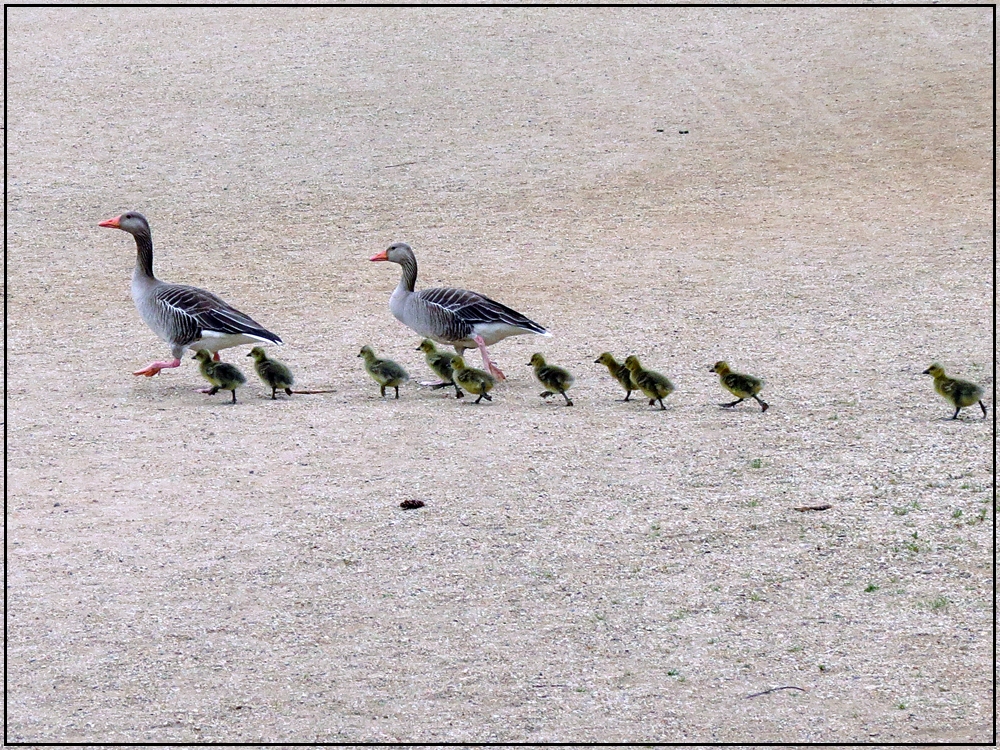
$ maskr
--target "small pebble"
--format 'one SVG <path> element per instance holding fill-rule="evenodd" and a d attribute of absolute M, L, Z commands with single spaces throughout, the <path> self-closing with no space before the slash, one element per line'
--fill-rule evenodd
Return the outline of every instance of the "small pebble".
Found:
<path fill-rule="evenodd" d="M 405 510 L 414 509 L 424 507 L 425 503 L 419 500 L 406 500 L 400 503 L 400 507 Z"/>

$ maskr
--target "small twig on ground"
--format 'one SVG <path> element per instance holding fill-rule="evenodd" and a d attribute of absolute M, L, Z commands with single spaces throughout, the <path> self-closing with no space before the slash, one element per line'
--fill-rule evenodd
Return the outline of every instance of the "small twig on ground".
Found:
<path fill-rule="evenodd" d="M 795 690 L 803 692 L 809 692 L 805 689 L 794 686 L 781 686 L 759 692 L 746 696 L 747 699 L 757 697 L 777 691 L 786 690 Z"/>
<path fill-rule="evenodd" d="M 813 511 L 823 511 L 832 508 L 832 505 L 828 504 L 820 504 L 822 505 L 802 506 L 794 507 L 793 509 L 800 512 Z"/>
<path fill-rule="evenodd" d="M 383 169 L 387 169 L 392 168 L 410 165 L 412 165 L 420 162 L 417 161 L 409 161 L 401 163 L 384 166 Z"/>
<path fill-rule="evenodd" d="M 330 389 L 332 390 L 293 390 L 292 393 L 295 394 L 304 394 L 302 395 L 318 394 L 333 393 L 337 391 Z"/>

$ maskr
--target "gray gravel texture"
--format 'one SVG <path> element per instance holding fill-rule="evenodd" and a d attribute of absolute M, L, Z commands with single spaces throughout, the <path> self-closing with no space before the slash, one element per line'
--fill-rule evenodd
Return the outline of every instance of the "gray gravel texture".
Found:
<path fill-rule="evenodd" d="M 424 9 L 8 8 L 7 22 L 7 739 L 25 742 L 383 741 L 990 742 L 993 705 L 992 8 L 843 8 Z M 128 291 L 135 250 L 130 236 L 96 224 L 131 208 L 151 220 L 158 276 L 214 290 L 285 339 L 272 353 L 293 367 L 300 388 L 335 392 L 271 400 L 240 348 L 223 353 L 249 375 L 235 407 L 205 394 L 194 362 L 147 380 L 129 373 L 168 353 L 134 311 Z M 553 338 L 510 338 L 491 350 L 510 378 L 479 406 L 411 383 L 385 401 L 355 355 L 365 342 L 428 381 L 416 335 L 391 318 L 387 304 L 399 267 L 367 261 L 393 241 L 409 241 L 420 260 L 419 286 L 464 286 L 497 298 L 551 328 Z M 603 350 L 638 357 L 676 383 L 665 412 L 623 395 L 595 358 Z M 989 419 L 969 408 L 957 422 L 922 371 L 933 361 L 986 387 Z M 718 358 L 765 380 L 766 415 L 754 403 L 723 411 L 728 396 L 708 370 Z M 527 361 L 535 350 L 576 375 L 572 409 L 540 398 Z"/>

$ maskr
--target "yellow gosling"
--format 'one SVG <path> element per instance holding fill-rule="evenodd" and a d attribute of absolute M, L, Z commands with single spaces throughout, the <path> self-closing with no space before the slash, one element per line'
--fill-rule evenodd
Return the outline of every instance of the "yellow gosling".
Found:
<path fill-rule="evenodd" d="M 631 380 L 630 372 L 626 366 L 617 362 L 610 352 L 603 352 L 594 363 L 605 365 L 609 372 L 626 391 L 626 395 L 623 401 L 629 401 L 630 394 L 635 388 Z"/>
<path fill-rule="evenodd" d="M 661 410 L 666 410 L 662 399 L 668 396 L 675 390 L 673 385 L 669 379 L 660 373 L 643 368 L 636 356 L 631 355 L 625 359 L 625 366 L 629 371 L 632 385 L 637 389 L 642 391 L 649 399 L 649 406 L 659 402 Z"/>
<path fill-rule="evenodd" d="M 574 405 L 565 392 L 574 384 L 574 376 L 563 368 L 553 365 L 548 365 L 541 353 L 534 353 L 530 359 L 528 365 L 534 368 L 534 373 L 539 382 L 547 389 L 539 395 L 544 399 L 556 394 L 562 394 L 568 407 Z"/>
<path fill-rule="evenodd" d="M 366 345 L 361 348 L 358 357 L 363 357 L 365 369 L 375 382 L 379 384 L 381 396 L 385 396 L 387 387 L 395 388 L 395 398 L 399 399 L 399 385 L 408 382 L 409 376 L 403 367 L 390 359 L 378 359 L 370 346 Z"/>
<path fill-rule="evenodd" d="M 496 382 L 495 378 L 485 371 L 468 367 L 462 357 L 456 356 L 451 362 L 456 383 L 471 394 L 479 396 L 474 403 L 478 404 L 483 398 L 492 401 L 488 393 L 494 386 Z"/>
<path fill-rule="evenodd" d="M 984 420 L 987 415 L 987 408 L 982 399 L 983 391 L 981 387 L 971 382 L 947 377 L 941 364 L 933 363 L 922 373 L 932 375 L 936 392 L 952 405 L 955 409 L 952 419 L 957 419 L 961 409 L 978 403 L 982 410 Z"/>
<path fill-rule="evenodd" d="M 456 392 L 456 398 L 463 398 L 464 394 L 454 380 L 452 362 L 457 355 L 437 350 L 433 341 L 426 337 L 416 349 L 425 353 L 425 360 L 432 371 L 441 378 L 443 382 L 429 385 L 434 390 L 454 385 Z"/>
<path fill-rule="evenodd" d="M 731 371 L 727 363 L 723 361 L 719 361 L 708 371 L 717 373 L 720 378 L 720 383 L 724 388 L 737 397 L 736 401 L 719 405 L 727 408 L 735 406 L 747 398 L 754 398 L 760 405 L 763 413 L 770 407 L 757 396 L 764 384 L 762 380 L 756 377 Z"/>
<path fill-rule="evenodd" d="M 269 358 L 262 347 L 254 346 L 246 356 L 254 358 L 254 369 L 261 380 L 272 389 L 272 400 L 276 400 L 276 391 L 281 388 L 288 396 L 292 395 L 291 387 L 294 383 L 294 379 L 289 368 L 281 362 Z"/>
<path fill-rule="evenodd" d="M 199 369 L 202 376 L 213 386 L 206 392 L 212 396 L 220 390 L 229 390 L 233 393 L 231 403 L 236 404 L 236 388 L 245 383 L 245 378 L 241 371 L 233 365 L 219 361 L 214 361 L 212 352 L 206 349 L 199 349 L 192 359 L 199 361 Z"/>

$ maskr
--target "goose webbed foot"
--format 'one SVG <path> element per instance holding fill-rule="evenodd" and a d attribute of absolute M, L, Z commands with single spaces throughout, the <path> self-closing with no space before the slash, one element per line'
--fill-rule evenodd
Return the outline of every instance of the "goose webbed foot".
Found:
<path fill-rule="evenodd" d="M 477 404 L 484 398 L 489 401 L 492 401 L 492 397 L 485 393 L 481 393 L 474 403 Z"/>
<path fill-rule="evenodd" d="M 162 369 L 175 368 L 180 366 L 180 359 L 177 358 L 169 362 L 163 361 L 152 362 L 142 369 L 131 373 L 136 376 L 141 376 L 152 377 L 158 374 Z"/>
<path fill-rule="evenodd" d="M 754 399 L 761 405 L 762 413 L 766 412 L 769 407 L 767 403 L 763 401 L 754 394 Z"/>
<path fill-rule="evenodd" d="M 285 388 L 284 390 L 288 396 L 291 396 L 293 392 L 291 388 Z"/>

